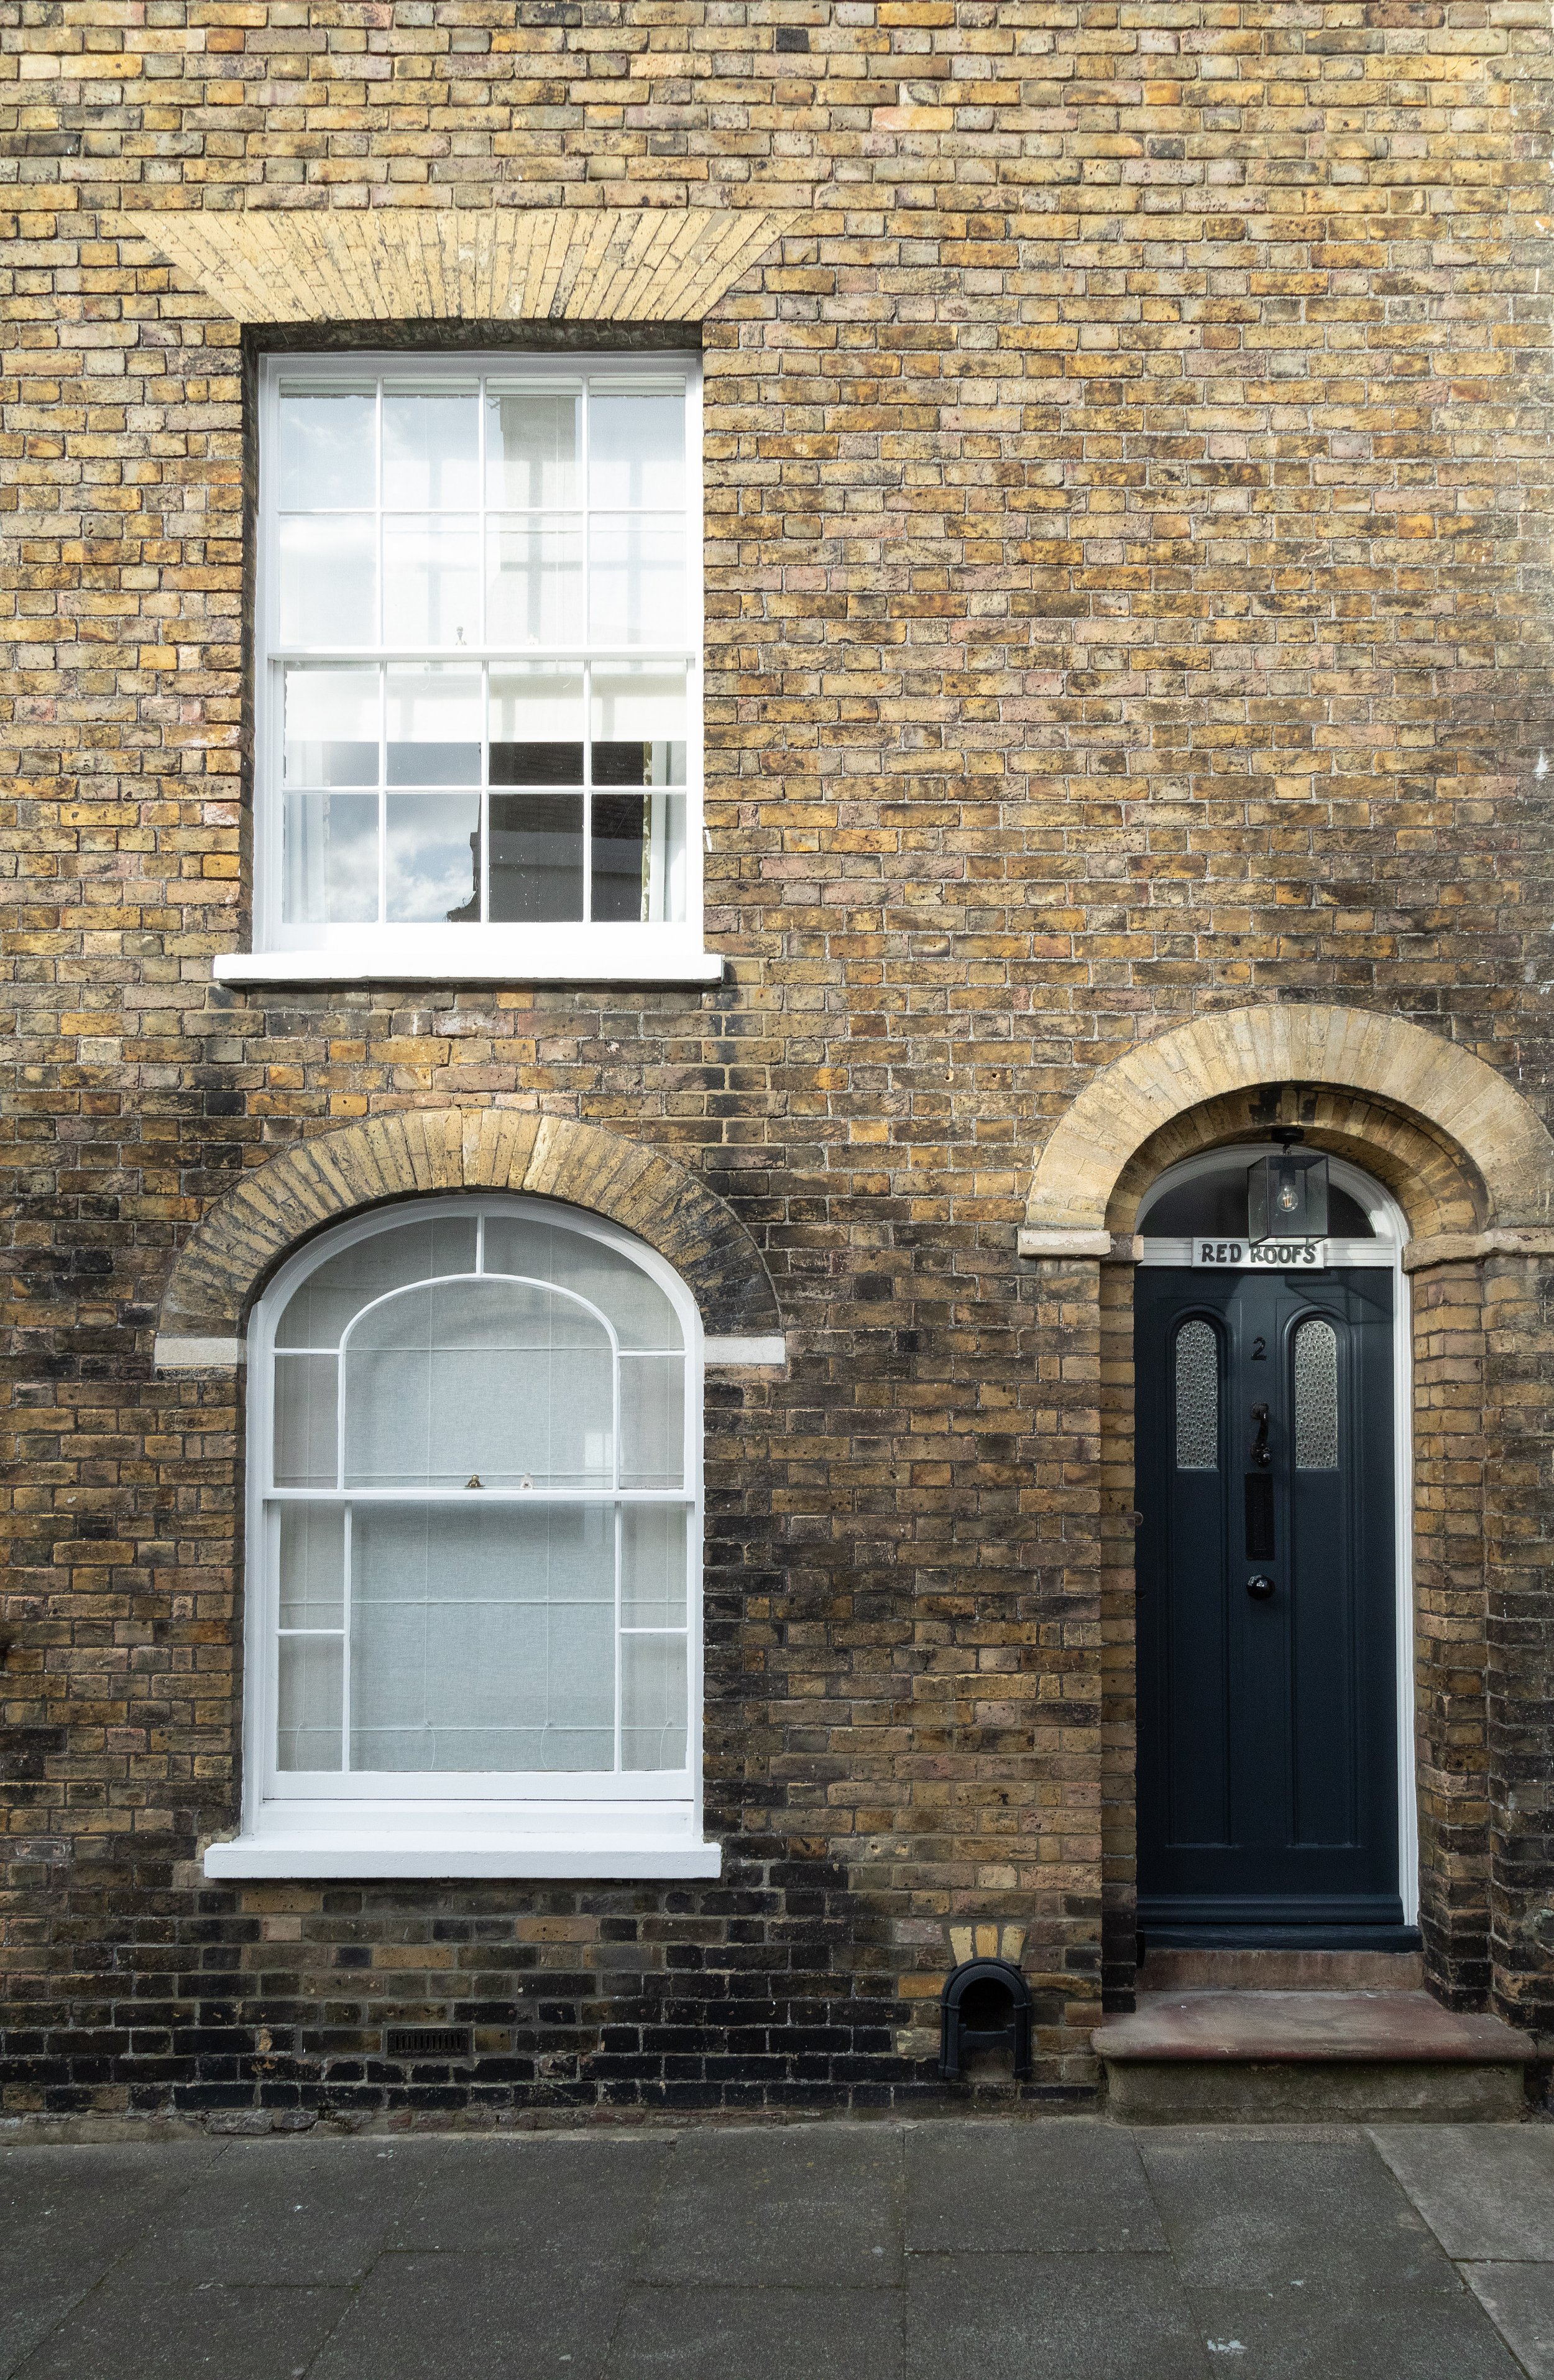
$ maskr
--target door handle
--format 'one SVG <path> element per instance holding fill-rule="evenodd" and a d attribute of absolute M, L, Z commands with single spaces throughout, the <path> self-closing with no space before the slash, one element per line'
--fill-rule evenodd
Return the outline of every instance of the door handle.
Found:
<path fill-rule="evenodd" d="M 1269 1577 L 1259 1573 L 1249 1577 L 1246 1583 L 1248 1595 L 1257 1600 L 1266 1600 L 1271 1597 L 1275 1591 L 1275 1582 Z"/>
<path fill-rule="evenodd" d="M 1250 1451 L 1250 1461 L 1255 1466 L 1267 1467 L 1270 1462 L 1269 1444 L 1269 1408 L 1266 1402 L 1257 1402 L 1251 1407 L 1251 1416 L 1257 1427 Z"/>

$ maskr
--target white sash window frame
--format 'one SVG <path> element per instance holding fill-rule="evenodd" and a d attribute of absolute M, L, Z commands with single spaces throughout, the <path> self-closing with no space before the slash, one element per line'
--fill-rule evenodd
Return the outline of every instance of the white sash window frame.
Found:
<path fill-rule="evenodd" d="M 322 981 L 717 983 L 723 960 L 703 947 L 703 530 L 701 362 L 696 353 L 587 354 L 371 350 L 262 357 L 258 370 L 258 506 L 254 599 L 253 947 L 212 961 L 214 979 L 236 985 Z M 484 671 L 555 663 L 588 671 L 656 662 L 686 672 L 684 815 L 674 860 L 673 916 L 618 923 L 586 916 L 535 922 L 344 922 L 305 929 L 288 921 L 285 912 L 284 674 L 286 662 L 444 663 L 455 661 Z M 454 650 L 442 643 L 394 644 L 380 589 L 376 633 L 370 643 L 284 639 L 281 612 L 281 395 L 375 387 L 380 425 L 386 389 L 481 385 L 479 478 L 467 517 L 477 522 L 482 581 L 492 539 L 508 515 L 542 527 L 544 515 L 493 499 L 486 464 L 488 378 L 506 387 L 577 392 L 582 400 L 577 498 L 565 508 L 581 535 L 582 627 L 557 646 L 502 639 L 484 613 L 486 634 Z M 610 504 L 590 502 L 586 440 L 592 397 L 683 390 L 686 444 L 683 507 L 676 507 L 685 607 L 626 642 L 594 635 L 587 609 L 591 523 L 614 516 Z M 381 539 L 392 509 L 379 471 L 369 512 Z M 480 832 L 491 856 L 490 797 L 482 768 Z"/>
<path fill-rule="evenodd" d="M 706 1346 L 695 1301 L 673 1268 L 637 1239 L 581 1210 L 512 1194 L 421 1198 L 355 1219 L 310 1242 L 280 1269 L 257 1306 L 249 1330 L 243 1813 L 238 1838 L 208 1847 L 203 1868 L 212 1878 L 481 1876 L 669 1879 L 719 1875 L 722 1847 L 701 1838 L 701 1742 L 702 1375 Z M 646 1274 L 670 1300 L 684 1341 L 684 1456 L 679 1488 L 480 1491 L 480 1509 L 577 1501 L 613 1509 L 670 1503 L 685 1511 L 686 1536 L 686 1745 L 684 1769 L 514 1773 L 285 1771 L 277 1758 L 280 1621 L 279 1510 L 297 1503 L 440 1501 L 473 1509 L 473 1492 L 352 1489 L 343 1469 L 334 1491 L 277 1487 L 274 1479 L 276 1330 L 288 1303 L 312 1272 L 363 1239 L 409 1223 L 480 1215 L 526 1220 L 599 1240 Z"/>

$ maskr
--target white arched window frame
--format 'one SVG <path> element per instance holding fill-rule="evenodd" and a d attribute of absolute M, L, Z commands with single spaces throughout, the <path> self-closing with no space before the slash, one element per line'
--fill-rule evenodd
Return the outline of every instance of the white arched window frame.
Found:
<path fill-rule="evenodd" d="M 719 1846 L 702 1841 L 700 1814 L 701 1325 L 693 1298 L 671 1266 L 639 1241 L 592 1216 L 549 1201 L 496 1196 L 419 1199 L 336 1227 L 291 1258 L 269 1287 L 250 1323 L 244 1796 L 241 1835 L 206 1852 L 206 1873 L 218 1876 L 486 1876 L 671 1877 L 718 1874 Z M 585 1434 L 570 1478 L 524 1475 L 521 1451 L 503 1469 L 474 1367 L 461 1416 L 456 1366 L 461 1354 L 500 1362 L 501 1347 L 425 1345 L 425 1416 L 403 1397 L 356 1406 L 367 1433 L 421 1428 L 426 1476 L 396 1479 L 378 1443 L 347 1445 L 349 1365 L 363 1342 L 415 1294 L 489 1281 L 511 1303 L 570 1317 L 585 1357 L 610 1354 L 607 1429 Z M 482 1598 L 470 1567 L 495 1543 L 498 1570 L 535 1536 L 572 1546 L 572 1600 L 543 1607 L 572 1636 L 560 1659 L 591 1695 L 592 1730 L 504 1721 L 502 1660 L 469 1659 L 482 1632 L 469 1615 Z M 579 1288 L 530 1269 L 504 1269 L 501 1226 L 509 1221 L 598 1244 L 662 1292 L 684 1353 L 624 1348 L 612 1317 Z M 324 1344 L 297 1323 L 309 1282 L 361 1244 L 425 1224 L 451 1226 L 457 1256 L 360 1300 Z M 465 1675 L 441 1678 L 441 1721 L 364 1708 L 353 1694 L 365 1612 L 381 1621 L 366 1701 L 395 1703 L 395 1614 L 419 1621 L 428 1648 L 445 1608 L 466 1630 Z M 684 1628 L 668 1604 L 647 1614 L 630 1606 L 625 1542 L 668 1542 L 667 1515 L 684 1516 Z M 632 1730 L 628 1670 L 645 1648 L 666 1672 L 675 1638 L 685 1645 L 684 1757 L 671 1730 Z M 660 1415 L 672 1435 L 627 1472 L 621 1426 L 622 1365 L 660 1365 Z M 358 1606 L 363 1544 L 388 1545 L 420 1529 L 426 1550 L 423 1605 L 381 1586 Z M 334 1420 L 307 1429 L 308 1452 L 277 1449 L 277 1415 L 295 1434 L 299 1366 L 315 1365 Z M 324 1608 L 297 1580 L 297 1529 L 340 1548 L 324 1559 Z M 297 1656 L 332 1682 L 297 1703 Z M 466 1432 L 498 1456 L 465 1479 Z M 511 1605 L 496 1597 L 494 1641 L 513 1640 Z M 514 1706 L 535 1703 L 535 1678 L 514 1671 Z M 517 1743 L 528 1757 L 491 1766 L 491 1743 Z M 653 1427 L 655 1399 L 646 1372 L 635 1406 Z M 674 1371 L 683 1367 L 682 1433 L 674 1433 Z M 610 1548 L 610 1587 L 598 1586 L 601 1547 Z M 406 1359 L 392 1326 L 379 1354 Z M 575 1583 L 582 1561 L 594 1564 L 580 1596 Z M 327 1726 L 330 1692 L 336 1693 L 337 1732 Z M 578 1654 L 577 1614 L 591 1612 Z M 278 1398 L 277 1368 L 292 1367 Z"/>

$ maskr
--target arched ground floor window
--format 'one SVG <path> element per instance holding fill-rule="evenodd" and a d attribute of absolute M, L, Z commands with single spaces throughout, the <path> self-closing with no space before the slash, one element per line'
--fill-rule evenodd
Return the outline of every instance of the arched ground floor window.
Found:
<path fill-rule="evenodd" d="M 691 1295 L 661 1256 L 599 1219 L 550 1202 L 496 1195 L 420 1200 L 351 1221 L 312 1242 L 278 1272 L 250 1327 L 244 1826 L 239 1840 L 209 1850 L 209 1875 L 672 1876 L 717 1874 L 720 1854 L 699 1833 L 701 1326 Z"/>

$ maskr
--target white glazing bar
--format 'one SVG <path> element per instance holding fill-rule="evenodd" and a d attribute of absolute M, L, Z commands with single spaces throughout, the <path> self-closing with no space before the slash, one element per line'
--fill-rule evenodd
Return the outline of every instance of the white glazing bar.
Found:
<path fill-rule="evenodd" d="M 340 1767 L 343 1773 L 351 1770 L 351 1636 L 353 1604 L 353 1571 L 354 1548 L 351 1505 L 347 1501 L 343 1513 L 341 1730 Z"/>
<path fill-rule="evenodd" d="M 586 654 L 583 675 L 583 843 L 582 916 L 584 923 L 592 922 L 592 823 L 593 803 L 592 757 L 591 662 L 595 656 L 591 601 L 591 398 L 586 380 L 577 401 L 579 514 L 582 575 L 582 625 Z M 618 1758 L 618 1715 L 617 1711 L 617 1762 Z"/>
<path fill-rule="evenodd" d="M 381 664 L 377 671 L 377 715 L 379 735 L 377 806 L 378 920 L 381 925 L 386 918 L 386 665 Z"/>
<path fill-rule="evenodd" d="M 613 1771 L 619 1774 L 622 1769 L 622 1696 L 623 1691 L 622 1647 L 623 1630 L 622 1616 L 622 1591 L 623 1515 L 618 1505 L 614 1516 L 613 1543 L 614 1572 L 613 1694 Z"/>
<path fill-rule="evenodd" d="M 485 1503 L 504 1501 L 518 1504 L 543 1502 L 591 1504 L 686 1504 L 695 1500 L 685 1487 L 658 1489 L 602 1486 L 580 1488 L 535 1487 L 528 1488 L 483 1488 L 474 1491 L 463 1487 L 418 1487 L 376 1488 L 353 1482 L 345 1490 L 332 1488 L 281 1488 L 273 1491 L 276 1502 L 337 1503 L 344 1493 L 356 1502 L 463 1503 L 478 1493 Z"/>

